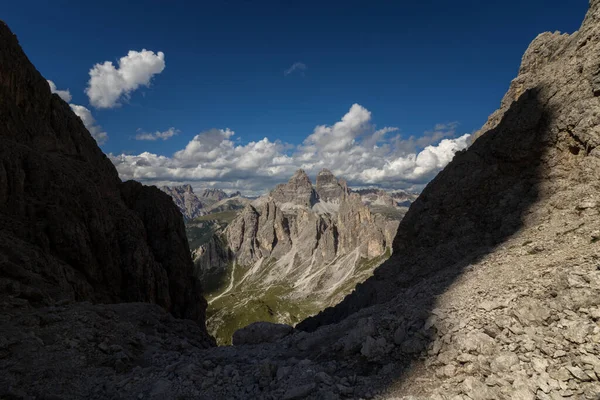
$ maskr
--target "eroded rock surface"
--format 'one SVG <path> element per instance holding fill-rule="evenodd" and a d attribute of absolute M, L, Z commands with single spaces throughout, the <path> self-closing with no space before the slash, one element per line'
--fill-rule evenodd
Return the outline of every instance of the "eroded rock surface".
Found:
<path fill-rule="evenodd" d="M 87 301 L 108 303 L 138 301 L 158 304 L 178 317 L 194 319 L 203 327 L 206 307 L 199 283 L 193 277 L 192 265 L 181 215 L 168 196 L 155 188 L 145 187 L 135 182 L 121 182 L 113 165 L 102 152 L 81 121 L 57 95 L 51 94 L 47 81 L 38 73 L 22 51 L 15 37 L 4 23 L 0 24 L 0 294 L 27 299 L 38 304 L 53 304 L 58 301 Z"/>
<path fill-rule="evenodd" d="M 190 185 L 183 185 L 181 186 L 172 186 L 174 187 L 164 186 L 160 187 L 161 190 L 170 196 L 185 218 L 191 220 L 201 215 L 204 205 L 195 193 Z"/>

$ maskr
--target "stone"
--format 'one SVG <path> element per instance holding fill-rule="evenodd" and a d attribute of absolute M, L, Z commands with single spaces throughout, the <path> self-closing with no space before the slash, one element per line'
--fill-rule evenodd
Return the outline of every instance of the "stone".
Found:
<path fill-rule="evenodd" d="M 316 377 L 317 381 L 329 386 L 331 386 L 333 383 L 333 379 L 326 373 L 322 371 L 318 373 L 317 372 Z"/>
<path fill-rule="evenodd" d="M 400 326 L 395 330 L 394 335 L 394 343 L 397 345 L 402 345 L 406 337 L 406 330 L 404 326 Z"/>
<path fill-rule="evenodd" d="M 549 364 L 548 360 L 544 358 L 533 357 L 531 360 L 531 364 L 534 370 L 535 371 L 539 374 L 545 373 L 547 368 Z"/>
<path fill-rule="evenodd" d="M 498 394 L 494 389 L 489 387 L 475 377 L 467 376 L 462 383 L 462 389 L 465 394 L 470 398 L 474 400 L 492 400 L 498 398 Z"/>
<path fill-rule="evenodd" d="M 528 326 L 531 324 L 539 324 L 547 320 L 550 316 L 550 311 L 539 302 L 532 299 L 527 299 L 521 302 L 523 303 L 515 310 L 515 315 L 519 321 L 523 326 Z"/>
<path fill-rule="evenodd" d="M 590 381 L 591 379 L 582 369 L 576 366 L 566 366 L 565 368 L 577 379 L 581 381 Z"/>
<path fill-rule="evenodd" d="M 479 304 L 479 308 L 480 308 L 488 312 L 493 310 L 498 309 L 505 307 L 503 303 L 500 301 L 493 301 L 488 300 L 484 301 Z"/>
<path fill-rule="evenodd" d="M 367 337 L 361 348 L 361 354 L 370 360 L 375 360 L 379 359 L 387 354 L 391 349 L 391 347 L 383 337 L 375 339 L 371 336 L 367 336 Z"/>
<path fill-rule="evenodd" d="M 497 372 L 506 372 L 510 370 L 512 366 L 519 364 L 519 358 L 515 353 L 509 352 L 504 352 L 496 356 L 491 363 L 491 367 L 492 371 Z"/>
<path fill-rule="evenodd" d="M 571 375 L 569 371 L 565 368 L 561 367 L 557 369 L 550 369 L 548 372 L 550 377 L 554 378 L 560 382 L 564 382 L 569 380 L 570 378 L 571 380 Z"/>
<path fill-rule="evenodd" d="M 581 344 L 585 342 L 587 337 L 591 334 L 594 328 L 592 324 L 585 322 L 582 323 L 577 321 L 567 321 L 565 329 L 563 333 L 564 337 L 571 342 L 577 344 Z"/>
<path fill-rule="evenodd" d="M 460 336 L 457 340 L 459 346 L 463 351 L 478 354 L 482 354 L 489 355 L 493 353 L 495 348 L 495 342 L 493 338 L 486 334 L 482 332 L 471 332 L 466 335 Z"/>
<path fill-rule="evenodd" d="M 521 388 L 516 390 L 511 393 L 511 399 L 518 400 L 535 400 L 536 396 L 530 391 L 529 390 L 524 388 Z"/>
<path fill-rule="evenodd" d="M 316 388 L 316 385 L 313 383 L 292 387 L 287 390 L 283 396 L 283 400 L 292 400 L 303 399 L 310 395 Z"/>
<path fill-rule="evenodd" d="M 284 337 L 289 335 L 293 332 L 294 328 L 288 325 L 282 324 L 278 324 L 267 322 L 256 322 L 234 332 L 232 341 L 234 346 L 249 344 L 270 343 L 274 342 Z"/>

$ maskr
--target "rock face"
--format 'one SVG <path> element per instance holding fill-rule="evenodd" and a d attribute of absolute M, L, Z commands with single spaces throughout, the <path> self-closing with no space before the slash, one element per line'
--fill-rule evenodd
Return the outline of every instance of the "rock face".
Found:
<path fill-rule="evenodd" d="M 307 175 L 300 169 L 287 184 L 277 186 L 271 193 L 249 204 L 227 227 L 224 232 L 226 249 L 204 253 L 208 255 L 216 253 L 229 255 L 227 262 L 234 261 L 229 272 L 222 270 L 224 286 L 222 291 L 211 294 L 211 316 L 208 323 L 210 331 L 220 340 L 228 339 L 234 329 L 265 318 L 269 321 L 291 324 L 329 305 L 335 304 L 359 282 L 367 278 L 375 267 L 389 256 L 391 245 L 399 220 L 370 212 L 358 194 L 350 194 L 345 181 L 337 179 L 330 171 L 324 170 L 317 177 L 316 191 Z M 243 302 L 234 302 L 229 292 L 247 294 Z M 298 196 L 293 195 L 295 190 L 300 191 Z"/>
<path fill-rule="evenodd" d="M 316 194 L 311 182 L 306 172 L 302 170 L 298 170 L 289 181 L 288 183 L 279 185 L 271 192 L 271 196 L 276 202 L 284 204 L 297 205 L 307 207 L 311 207 L 316 201 Z"/>
<path fill-rule="evenodd" d="M 338 181 L 331 171 L 324 169 L 316 176 L 316 191 L 318 196 L 321 201 L 331 201 L 338 202 L 343 200 L 349 193 L 348 187 L 346 181 L 342 179 Z"/>
<path fill-rule="evenodd" d="M 192 258 L 194 262 L 194 274 L 207 290 L 212 288 L 212 282 L 209 282 L 214 275 L 221 275 L 227 268 L 233 258 L 233 255 L 221 236 L 217 235 L 212 235 L 210 239 L 205 243 L 192 250 Z"/>
<path fill-rule="evenodd" d="M 412 206 L 401 223 L 394 241 L 394 256 L 378 269 L 373 277 L 339 305 L 302 324 L 303 329 L 314 329 L 320 325 L 339 321 L 360 308 L 390 300 L 397 294 L 397 285 L 409 286 L 415 281 L 444 269 L 455 268 L 467 258 L 488 252 L 516 232 L 537 224 L 553 215 L 566 221 L 570 218 L 561 214 L 585 201 L 596 209 L 599 170 L 597 146 L 600 140 L 600 99 L 595 87 L 599 74 L 599 8 L 597 0 L 593 2 L 580 31 L 573 34 L 543 33 L 534 40 L 523 57 L 518 76 L 512 82 L 499 110 L 493 113 L 468 151 L 461 152 L 426 188 Z"/>
<path fill-rule="evenodd" d="M 25 298 L 40 304 L 51 304 L 57 301 L 87 301 L 109 303 L 134 301 L 156 303 L 178 317 L 193 319 L 203 327 L 206 303 L 202 297 L 200 286 L 194 276 L 181 215 L 168 197 L 157 189 L 130 182 L 121 183 L 114 167 L 98 147 L 82 122 L 57 95 L 52 95 L 46 81 L 36 70 L 22 51 L 15 37 L 4 23 L 0 23 L 0 294 Z M 211 341 L 205 334 L 204 340 Z"/>
<path fill-rule="evenodd" d="M 201 199 L 210 204 L 215 203 L 229 197 L 223 190 L 219 189 L 214 189 L 206 188 L 208 189 L 204 189 L 200 196 Z"/>
<path fill-rule="evenodd" d="M 183 215 L 187 220 L 191 220 L 201 215 L 204 205 L 196 195 L 190 185 L 174 186 L 175 187 L 163 186 L 159 188 L 161 190 L 170 196 Z"/>

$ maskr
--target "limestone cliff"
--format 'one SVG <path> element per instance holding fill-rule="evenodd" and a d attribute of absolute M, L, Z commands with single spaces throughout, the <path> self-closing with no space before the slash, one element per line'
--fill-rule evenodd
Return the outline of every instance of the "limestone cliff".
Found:
<path fill-rule="evenodd" d="M 16 38 L 4 23 L 0 21 L 0 294 L 28 299 L 39 304 L 52 304 L 57 301 L 136 302 L 156 303 L 178 317 L 193 319 L 204 327 L 206 302 L 202 297 L 201 287 L 193 275 L 192 264 L 181 215 L 168 196 L 154 188 L 143 186 L 136 182 L 121 182 L 114 167 L 67 103 L 51 93 L 47 82 L 29 61 L 21 49 Z M 210 339 L 205 335 L 203 340 L 210 344 Z"/>
<path fill-rule="evenodd" d="M 205 206 L 194 192 L 191 185 L 184 185 L 180 186 L 172 186 L 174 187 L 164 186 L 160 187 L 159 189 L 169 195 L 173 200 L 173 201 L 187 220 L 191 220 L 201 215 L 204 207 Z"/>
<path fill-rule="evenodd" d="M 298 170 L 290 180 L 288 183 L 278 185 L 271 193 L 271 197 L 277 202 L 291 206 L 296 205 L 300 206 L 311 207 L 316 201 L 316 194 L 311 182 L 306 172 L 302 170 Z"/>
<path fill-rule="evenodd" d="M 349 191 L 346 181 L 342 179 L 338 181 L 332 172 L 326 169 L 321 170 L 316 177 L 316 191 L 320 201 L 331 201 L 338 202 L 343 200 L 348 195 Z"/>

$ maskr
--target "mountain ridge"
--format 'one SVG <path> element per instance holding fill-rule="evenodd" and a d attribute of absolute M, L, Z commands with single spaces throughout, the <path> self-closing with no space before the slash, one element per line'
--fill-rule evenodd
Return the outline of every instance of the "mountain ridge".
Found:
<path fill-rule="evenodd" d="M 58 301 L 91 301 L 97 303 L 111 303 L 127 301 L 141 301 L 158 304 L 178 317 L 194 319 L 203 328 L 206 303 L 201 294 L 201 285 L 192 276 L 192 266 L 181 216 L 168 197 L 154 188 L 143 186 L 135 181 L 121 182 L 114 166 L 102 152 L 80 119 L 60 97 L 51 93 L 48 83 L 28 60 L 17 40 L 4 22 L 0 22 L 0 110 L 0 225 L 0 276 L 2 295 L 19 296 L 40 304 L 52 304 Z M 207 346 L 211 339 L 204 333 Z"/>

